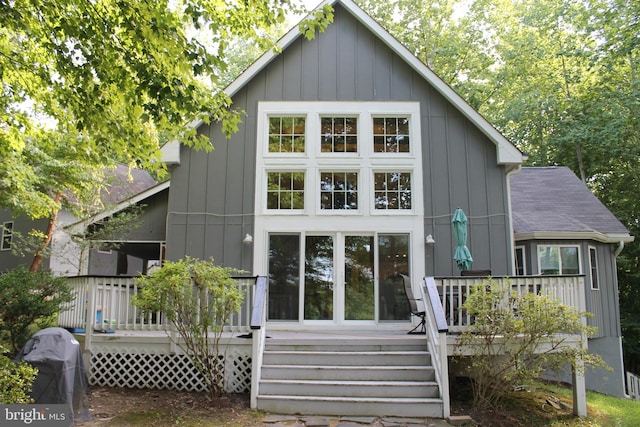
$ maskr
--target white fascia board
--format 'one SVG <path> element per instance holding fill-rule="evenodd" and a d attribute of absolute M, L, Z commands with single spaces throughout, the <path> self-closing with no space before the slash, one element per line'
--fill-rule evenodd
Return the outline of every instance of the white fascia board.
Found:
<path fill-rule="evenodd" d="M 161 147 L 161 161 L 168 165 L 175 164 L 180 165 L 180 143 L 177 141 L 172 141 L 167 143 Z M 191 126 L 191 124 L 188 125 Z"/>
<path fill-rule="evenodd" d="M 515 233 L 514 236 L 515 241 L 536 240 L 592 240 L 604 243 L 618 243 L 621 241 L 626 243 L 634 241 L 634 236 L 627 234 L 606 234 L 594 231 L 586 231 L 584 232 L 543 232 L 521 233 Z"/>
<path fill-rule="evenodd" d="M 65 227 L 70 233 L 79 232 L 92 223 L 96 222 L 113 215 L 127 208 L 161 192 L 170 187 L 170 180 L 166 181 L 148 189 L 129 198 L 118 204 L 113 208 L 93 216 L 88 221 L 87 219 L 76 222 Z"/>

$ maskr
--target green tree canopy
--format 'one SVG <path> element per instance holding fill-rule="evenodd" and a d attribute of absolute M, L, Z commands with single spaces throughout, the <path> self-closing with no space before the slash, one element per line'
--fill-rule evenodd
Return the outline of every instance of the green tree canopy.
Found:
<path fill-rule="evenodd" d="M 211 141 L 188 125 L 195 120 L 220 121 L 226 133 L 234 132 L 242 116 L 231 108 L 231 101 L 224 91 L 224 84 L 228 82 L 228 49 L 231 41 L 241 39 L 263 51 L 272 46 L 271 29 L 283 23 L 289 15 L 304 10 L 297 0 L 234 1 L 178 0 L 95 0 L 21 0 L 0 3 L 0 74 L 2 81 L 0 114 L 0 206 L 33 218 L 49 218 L 54 225 L 56 212 L 62 207 L 72 208 L 75 202 L 90 203 L 104 183 L 102 171 L 120 162 L 150 170 L 161 170 L 160 149 L 162 141 L 176 140 L 199 149 L 211 150 Z M 305 35 L 311 36 L 331 19 L 328 11 L 304 24 Z"/>
<path fill-rule="evenodd" d="M 227 68 L 226 50 L 230 40 L 240 36 L 266 48 L 269 39 L 262 36 L 262 31 L 284 21 L 286 14 L 297 8 L 291 0 L 250 2 L 164 1 L 121 1 L 33 0 L 0 3 L 0 72 L 3 84 L 0 102 L 0 153 L 4 160 L 0 173 L 0 204 L 35 217 L 48 216 L 50 210 L 60 205 L 41 188 L 75 191 L 85 180 L 87 171 L 113 165 L 116 160 L 140 167 L 159 168 L 159 134 L 199 148 L 210 149 L 210 142 L 186 125 L 190 120 L 223 120 L 226 131 L 232 131 L 240 118 L 230 110 L 230 102 L 218 80 Z"/>
<path fill-rule="evenodd" d="M 629 229 L 632 235 L 640 236 L 640 46 L 640 2 L 625 0 L 396 0 L 382 3 L 370 0 L 357 0 L 365 9 L 477 109 L 513 143 L 528 155 L 528 165 L 565 165 L 571 168 Z M 635 290 L 640 276 L 640 241 L 625 247 L 618 260 L 623 333 L 626 349 L 634 348 L 635 371 L 640 373 L 640 351 L 634 339 L 640 335 L 640 321 L 636 309 L 640 296 Z"/>

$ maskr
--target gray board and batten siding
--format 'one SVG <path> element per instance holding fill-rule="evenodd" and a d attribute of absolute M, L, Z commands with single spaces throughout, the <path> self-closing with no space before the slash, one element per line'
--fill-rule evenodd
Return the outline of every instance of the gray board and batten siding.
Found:
<path fill-rule="evenodd" d="M 390 49 L 384 41 L 337 3 L 333 23 L 311 41 L 298 37 L 233 95 L 233 107 L 246 113 L 237 133 L 227 141 L 221 133 L 219 125 L 201 125 L 198 131 L 212 139 L 215 149 L 211 153 L 197 152 L 183 145 L 180 152 L 180 165 L 173 166 L 169 202 L 167 259 L 177 259 L 187 255 L 203 258 L 212 257 L 219 263 L 252 271 L 252 247 L 241 243 L 243 235 L 255 232 L 253 228 L 258 103 L 262 101 L 362 101 L 412 101 L 420 104 L 425 214 L 425 234 L 432 234 L 437 244 L 427 249 L 425 271 L 428 275 L 445 276 L 460 273 L 453 261 L 454 244 L 450 221 L 455 208 L 461 207 L 469 217 L 468 245 L 475 260 L 474 268 L 489 269 L 496 275 L 511 274 L 512 252 L 506 167 L 497 163 L 496 145 L 400 56 Z"/>

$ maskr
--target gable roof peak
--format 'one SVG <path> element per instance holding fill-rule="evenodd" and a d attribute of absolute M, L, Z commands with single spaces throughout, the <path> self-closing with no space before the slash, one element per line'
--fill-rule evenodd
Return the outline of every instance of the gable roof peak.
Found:
<path fill-rule="evenodd" d="M 479 129 L 486 137 L 496 145 L 497 164 L 508 165 L 510 169 L 519 167 L 524 159 L 523 153 L 509 141 L 477 111 L 472 107 L 454 90 L 369 15 L 351 0 L 325 0 L 312 11 L 309 16 L 327 5 L 335 7 L 339 4 L 392 50 L 396 54 L 400 57 Z M 277 49 L 270 49 L 254 62 L 225 89 L 225 93 L 231 98 L 239 91 L 272 61 L 278 55 L 277 51 L 283 51 L 300 37 L 303 37 L 298 24 L 277 42 Z M 179 154 L 174 147 L 164 147 L 165 155 L 162 160 L 172 163 L 179 163 Z M 203 124 L 202 120 L 191 123 L 192 127 L 198 127 Z"/>

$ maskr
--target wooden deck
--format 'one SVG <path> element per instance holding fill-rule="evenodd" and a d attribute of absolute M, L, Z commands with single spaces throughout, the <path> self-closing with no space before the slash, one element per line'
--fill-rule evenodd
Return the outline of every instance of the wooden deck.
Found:
<path fill-rule="evenodd" d="M 339 344 L 364 343 L 370 340 L 391 345 L 410 342 L 424 343 L 432 364 L 441 399 L 440 407 L 445 418 L 449 413 L 448 357 L 453 355 L 456 337 L 450 333 L 463 331 L 470 322 L 459 310 L 473 285 L 485 281 L 485 277 L 439 278 L 426 278 L 418 287 L 418 297 L 426 313 L 426 333 L 415 335 L 406 334 L 413 326 L 408 322 L 363 326 L 359 328 L 327 324 L 307 327 L 301 324 L 288 324 L 266 321 L 266 277 L 238 278 L 237 284 L 245 296 L 243 305 L 226 326 L 222 336 L 224 356 L 220 358 L 219 369 L 224 373 L 225 391 L 232 393 L 252 393 L 252 407 L 256 402 L 265 347 L 269 341 L 312 342 L 329 347 Z M 200 391 L 205 388 L 199 374 L 180 346 L 180 338 L 175 331 L 165 332 L 169 326 L 163 313 L 140 313 L 132 303 L 131 296 L 139 292 L 134 279 L 105 277 L 82 277 L 69 279 L 76 296 L 74 303 L 59 316 L 59 326 L 73 330 L 84 351 L 86 365 L 90 371 L 90 384 L 121 387 L 170 389 Z M 492 278 L 498 281 L 508 280 L 516 291 L 552 296 L 584 312 L 585 306 L 583 276 L 566 277 L 537 276 L 512 278 Z M 578 378 L 578 415 L 586 414 L 583 378 Z"/>

